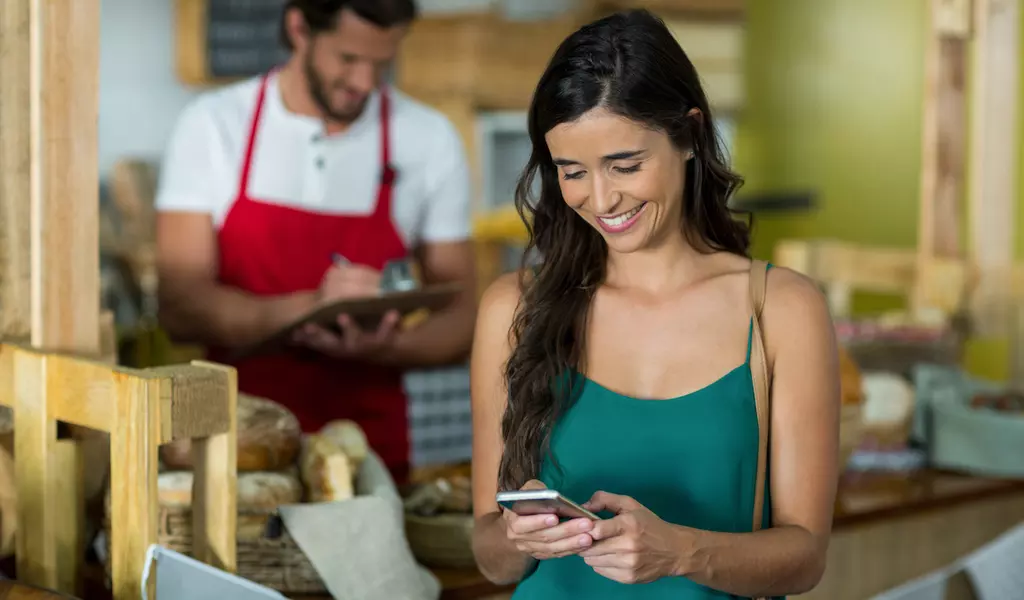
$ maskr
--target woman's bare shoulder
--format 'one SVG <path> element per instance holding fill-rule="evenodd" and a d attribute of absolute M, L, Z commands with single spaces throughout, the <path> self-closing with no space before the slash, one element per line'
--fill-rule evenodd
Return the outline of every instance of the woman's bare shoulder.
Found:
<path fill-rule="evenodd" d="M 827 300 L 816 282 L 802 274 L 789 268 L 773 266 L 768 273 L 764 309 L 764 322 L 769 343 L 788 339 L 797 340 L 815 339 L 829 345 L 834 344 L 834 328 Z M 794 344 L 798 349 L 811 350 L 806 345 Z M 815 351 L 823 348 L 814 348 Z"/>
<path fill-rule="evenodd" d="M 480 311 L 487 314 L 492 318 L 502 315 L 507 316 L 510 322 L 514 315 L 522 295 L 523 280 L 519 272 L 510 272 L 502 275 L 497 278 L 486 288 L 480 301 Z"/>
<path fill-rule="evenodd" d="M 499 337 L 507 338 L 520 305 L 524 280 L 519 272 L 512 272 L 501 275 L 486 288 L 480 300 L 478 314 L 477 339 L 493 340 Z"/>
<path fill-rule="evenodd" d="M 766 291 L 766 311 L 771 303 L 777 314 L 796 316 L 808 310 L 819 312 L 828 310 L 827 301 L 819 286 L 810 278 L 792 269 L 773 265 L 768 272 Z"/>

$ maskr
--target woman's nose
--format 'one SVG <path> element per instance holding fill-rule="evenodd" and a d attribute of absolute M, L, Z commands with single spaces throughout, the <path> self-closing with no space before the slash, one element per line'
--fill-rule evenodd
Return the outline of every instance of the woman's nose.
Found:
<path fill-rule="evenodd" d="M 597 176 L 593 178 L 593 184 L 591 192 L 591 205 L 592 209 L 596 214 L 604 216 L 615 214 L 615 210 L 621 203 L 622 194 L 602 176 Z"/>

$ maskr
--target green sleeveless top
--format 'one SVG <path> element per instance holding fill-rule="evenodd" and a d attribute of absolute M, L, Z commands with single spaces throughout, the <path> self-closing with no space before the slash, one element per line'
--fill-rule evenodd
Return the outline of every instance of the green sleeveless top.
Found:
<path fill-rule="evenodd" d="M 585 502 L 598 490 L 632 497 L 667 522 L 709 531 L 738 533 L 751 531 L 759 440 L 752 372 L 749 365 L 752 336 L 748 339 L 747 360 L 706 387 L 677 398 L 662 400 L 642 400 L 618 394 L 578 374 L 582 388 L 575 403 L 558 422 L 552 434 L 551 451 L 558 466 L 545 458 L 538 479 L 577 502 Z M 734 596 L 708 588 L 681 577 L 664 578 L 647 584 L 632 585 L 620 584 L 595 573 L 578 555 L 542 561 L 517 587 L 512 600 L 554 600 L 582 598 L 589 600 L 717 600 Z M 770 499 L 766 488 L 763 524 L 770 527 Z"/>

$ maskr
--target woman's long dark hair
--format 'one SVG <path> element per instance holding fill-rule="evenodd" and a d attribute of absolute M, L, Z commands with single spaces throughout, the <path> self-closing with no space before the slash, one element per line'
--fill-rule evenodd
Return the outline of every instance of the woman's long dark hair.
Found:
<path fill-rule="evenodd" d="M 516 207 L 530 234 L 521 278 L 522 298 L 511 331 L 514 346 L 505 371 L 509 400 L 501 423 L 504 447 L 499 474 L 500 489 L 516 489 L 539 474 L 541 459 L 548 450 L 553 426 L 579 393 L 577 372 L 584 373 L 585 330 L 592 298 L 606 275 L 607 246 L 598 232 L 565 204 L 544 134 L 560 124 L 573 121 L 597 106 L 667 134 L 679 151 L 693 150 L 695 159 L 688 161 L 681 228 L 692 246 L 704 252 L 724 251 L 747 256 L 750 226 L 736 219 L 726 203 L 743 181 L 729 169 L 715 127 L 696 69 L 662 21 L 643 9 L 615 14 L 581 28 L 559 46 L 537 85 L 528 114 L 528 126 L 533 152 L 516 189 Z M 543 260 L 526 275 L 526 258 L 537 252 Z M 531 189 L 539 177 L 540 197 L 532 198 Z M 701 114 L 687 116 L 695 107 Z"/>

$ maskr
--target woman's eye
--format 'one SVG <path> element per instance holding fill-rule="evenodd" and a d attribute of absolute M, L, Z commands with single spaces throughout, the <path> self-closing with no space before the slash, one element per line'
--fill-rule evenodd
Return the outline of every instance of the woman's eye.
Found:
<path fill-rule="evenodd" d="M 563 179 L 568 180 L 574 180 L 581 179 L 585 173 L 585 171 L 578 171 L 580 172 L 570 173 L 567 172 L 563 174 Z"/>
<path fill-rule="evenodd" d="M 628 167 L 615 167 L 614 170 L 619 173 L 626 174 L 634 173 L 640 171 L 640 164 L 636 164 Z"/>

